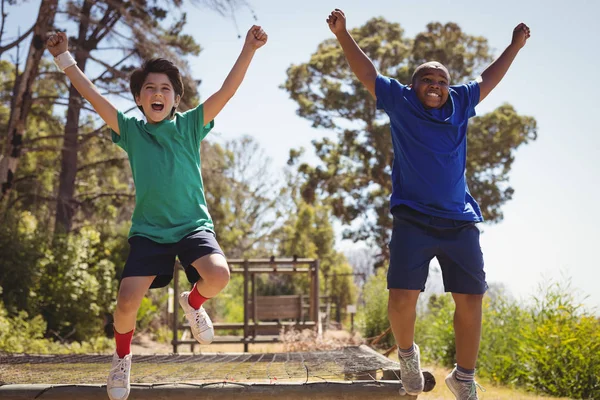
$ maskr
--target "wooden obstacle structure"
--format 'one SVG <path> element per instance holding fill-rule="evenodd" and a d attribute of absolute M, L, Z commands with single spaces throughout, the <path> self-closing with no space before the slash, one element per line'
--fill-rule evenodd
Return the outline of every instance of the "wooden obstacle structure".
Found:
<path fill-rule="evenodd" d="M 279 341 L 279 331 L 285 327 L 293 327 L 298 329 L 313 328 L 317 327 L 319 322 L 319 259 L 287 258 L 276 259 L 272 257 L 268 259 L 228 260 L 231 274 L 243 274 L 244 280 L 243 300 L 244 322 L 240 323 L 217 322 L 213 324 L 215 330 L 243 330 L 243 334 L 235 336 L 215 336 L 213 343 L 244 343 L 244 352 L 248 352 L 249 343 L 266 343 Z M 256 292 L 256 280 L 257 274 L 292 274 L 301 273 L 308 274 L 310 285 L 310 292 L 308 296 L 302 295 L 276 296 L 258 296 Z M 178 345 L 190 345 L 193 353 L 194 346 L 199 344 L 194 339 L 186 340 L 179 339 L 178 330 L 190 328 L 179 323 L 178 312 L 180 308 L 176 306 L 173 310 L 172 330 L 173 334 L 172 344 L 174 353 L 178 353 Z M 178 299 L 179 265 L 174 275 L 174 300 Z"/>

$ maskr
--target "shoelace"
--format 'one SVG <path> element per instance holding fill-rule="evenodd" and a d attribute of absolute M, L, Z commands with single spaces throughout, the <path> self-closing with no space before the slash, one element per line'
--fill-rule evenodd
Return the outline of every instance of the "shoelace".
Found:
<path fill-rule="evenodd" d="M 413 358 L 406 360 L 407 359 L 403 359 L 403 360 L 405 364 L 411 372 L 416 373 L 417 373 L 421 372 L 418 366 L 418 363 L 416 359 L 414 358 Z"/>
<path fill-rule="evenodd" d="M 470 386 L 469 391 L 469 399 L 474 398 L 474 399 L 477 398 L 476 395 L 477 388 L 478 388 L 483 392 L 487 391 L 478 383 L 474 381 L 473 381 Z"/>
<path fill-rule="evenodd" d="M 186 315 L 191 315 L 198 326 L 200 332 L 203 332 L 209 329 L 210 329 L 210 327 L 208 323 L 206 318 L 202 314 L 203 309 L 202 308 L 200 309 L 191 311 L 191 312 Z"/>
<path fill-rule="evenodd" d="M 117 365 L 111 370 L 111 380 L 114 382 L 119 382 L 123 384 L 124 385 L 126 384 L 127 370 L 126 366 L 128 362 L 125 358 L 119 360 Z"/>

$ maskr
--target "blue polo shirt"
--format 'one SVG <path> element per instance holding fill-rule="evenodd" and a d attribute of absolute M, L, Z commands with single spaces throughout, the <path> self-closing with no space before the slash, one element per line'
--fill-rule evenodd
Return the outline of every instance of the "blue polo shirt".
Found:
<path fill-rule="evenodd" d="M 463 85 L 449 87 L 449 98 L 441 109 L 426 109 L 417 97 L 415 91 L 393 79 L 379 75 L 376 79 L 377 108 L 385 111 L 390 119 L 394 157 L 392 169 L 392 183 L 391 208 L 400 205 L 406 205 L 416 210 L 429 215 L 457 220 L 478 222 L 483 220 L 479 206 L 469 192 L 465 176 L 467 153 L 467 142 L 466 138 L 468 119 L 475 116 L 475 107 L 479 101 L 480 91 L 478 83 L 473 81 Z"/>

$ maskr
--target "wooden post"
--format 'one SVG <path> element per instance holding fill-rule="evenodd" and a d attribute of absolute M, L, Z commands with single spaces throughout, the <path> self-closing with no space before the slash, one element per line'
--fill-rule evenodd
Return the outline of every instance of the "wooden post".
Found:
<path fill-rule="evenodd" d="M 243 291 L 244 301 L 244 326 L 243 330 L 244 334 L 244 352 L 248 352 L 248 348 L 249 330 L 249 316 L 248 303 L 249 298 L 248 294 L 249 288 L 249 282 L 250 278 L 249 273 L 249 262 L 246 258 L 244 261 L 244 287 Z"/>
<path fill-rule="evenodd" d="M 257 318 L 258 312 L 257 296 L 256 289 L 256 273 L 252 273 L 252 296 L 253 318 L 253 322 L 254 324 L 252 338 L 256 337 L 257 333 L 257 327 L 259 323 L 258 316 Z"/>
<path fill-rule="evenodd" d="M 314 261 L 312 271 L 313 276 L 312 279 L 312 287 L 311 294 L 312 298 L 311 303 L 311 316 L 313 320 L 318 324 L 319 320 L 319 293 L 320 289 L 319 284 L 319 268 L 320 262 L 318 259 Z"/>
<path fill-rule="evenodd" d="M 339 292 L 336 292 L 335 296 L 334 296 L 336 308 L 336 322 L 338 322 L 338 324 L 341 324 L 341 312 L 340 301 Z M 337 273 L 333 273 L 332 287 L 334 288 L 338 287 L 337 286 Z"/>
<path fill-rule="evenodd" d="M 179 343 L 178 334 L 178 324 L 179 322 L 178 317 L 179 303 L 178 305 L 179 295 L 178 291 L 179 277 L 179 270 L 178 265 L 180 264 L 176 262 L 174 268 L 174 277 L 173 281 L 174 287 L 173 294 L 174 298 L 173 300 L 174 304 L 173 313 L 173 320 L 172 324 L 173 338 L 172 343 L 173 349 L 173 353 L 176 354 L 178 353 L 178 341 Z"/>

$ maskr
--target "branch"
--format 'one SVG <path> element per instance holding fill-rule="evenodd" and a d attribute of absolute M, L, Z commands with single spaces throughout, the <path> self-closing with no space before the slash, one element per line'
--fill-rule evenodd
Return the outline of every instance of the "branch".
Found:
<path fill-rule="evenodd" d="M 34 103 L 42 100 L 61 100 L 65 101 L 69 99 L 64 97 L 58 96 L 38 96 L 32 99 L 32 100 Z"/>
<path fill-rule="evenodd" d="M 112 66 L 111 66 L 104 62 L 90 55 L 89 58 L 98 63 L 104 66 L 106 69 L 102 74 L 92 80 L 93 84 L 104 76 L 106 72 L 110 71 L 113 75 L 118 76 L 122 78 L 127 78 L 127 74 L 121 71 L 116 69 L 117 66 L 135 54 L 136 54 L 135 49 L 126 56 Z"/>
<path fill-rule="evenodd" d="M 7 206 L 7 209 L 12 209 L 15 204 L 23 199 L 32 197 L 36 199 L 37 200 L 43 200 L 49 202 L 56 202 L 56 198 L 54 197 L 48 197 L 31 193 L 26 193 L 20 196 L 19 196 L 14 200 Z"/>
<path fill-rule="evenodd" d="M 16 183 L 20 182 L 37 178 L 37 175 L 29 174 L 31 175 L 27 175 L 14 180 L 13 181 L 13 185 L 18 184 Z"/>
<path fill-rule="evenodd" d="M 79 144 L 85 143 L 87 141 L 95 137 L 100 135 L 107 126 L 105 123 L 98 127 L 98 128 L 91 132 L 80 134 L 78 136 Z M 64 138 L 64 133 L 62 134 L 43 136 L 41 136 L 24 141 L 24 144 L 29 145 L 45 140 L 49 140 L 60 139 Z M 137 106 L 134 106 L 125 111 L 124 114 L 126 114 L 133 110 L 137 108 Z M 80 129 L 89 123 L 87 122 L 82 125 L 78 127 Z"/>
<path fill-rule="evenodd" d="M 82 106 L 81 109 L 97 114 L 97 112 L 92 108 L 84 106 Z M 67 107 L 70 105 L 67 103 L 55 102 L 54 104 L 63 106 Z"/>
<path fill-rule="evenodd" d="M 115 158 L 107 159 L 87 164 L 83 165 L 77 169 L 77 172 L 97 166 L 102 164 L 109 163 L 126 161 L 129 159 L 122 157 L 119 157 Z"/>
<path fill-rule="evenodd" d="M 80 205 L 86 202 L 91 202 L 100 198 L 105 197 L 122 197 L 134 199 L 136 195 L 124 193 L 115 192 L 113 193 L 101 193 L 84 199 L 79 201 L 74 201 L 79 205 Z M 91 194 L 87 193 L 89 194 L 83 194 L 79 196 L 76 197 L 79 197 L 90 196 Z"/>
<path fill-rule="evenodd" d="M 1 4 L 0 5 L 0 13 L 1 17 L 0 30 L 0 44 L 2 39 L 2 38 L 4 31 L 4 27 L 5 23 L 6 15 L 4 12 L 5 4 L 5 0 L 2 0 Z"/>
<path fill-rule="evenodd" d="M 11 43 L 5 46 L 0 46 L 0 54 L 4 53 L 3 52 L 7 51 L 16 46 L 22 41 L 31 33 L 32 33 L 35 27 L 35 22 L 30 29 L 25 33 Z"/>
<path fill-rule="evenodd" d="M 25 147 L 21 148 L 24 153 L 30 153 L 46 151 L 55 151 L 57 152 L 62 151 L 63 147 L 61 146 L 42 146 L 38 147 L 32 148 Z"/>

